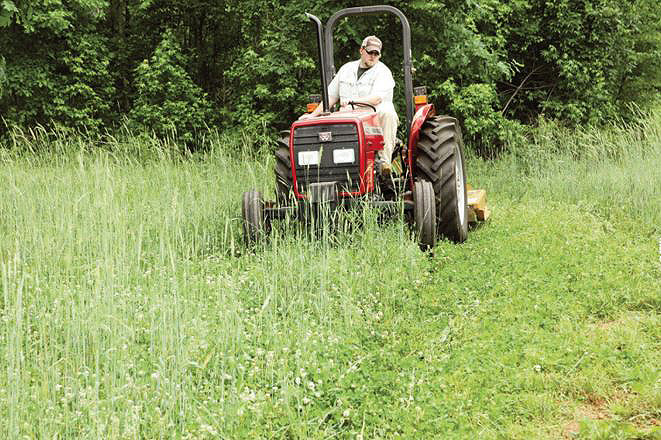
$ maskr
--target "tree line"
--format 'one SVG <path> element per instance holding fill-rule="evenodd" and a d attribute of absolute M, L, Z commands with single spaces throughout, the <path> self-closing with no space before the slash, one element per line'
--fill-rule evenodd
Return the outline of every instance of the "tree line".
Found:
<path fill-rule="evenodd" d="M 480 151 L 487 152 L 498 148 L 519 134 L 523 125 L 534 123 L 541 115 L 570 124 L 595 124 L 632 114 L 632 108 L 650 106 L 661 96 L 661 4 L 656 0 L 463 0 L 363 2 L 308 0 L 283 1 L 263 0 L 1 0 L 0 5 L 0 111 L 3 134 L 11 127 L 42 126 L 101 133 L 114 130 L 123 124 L 139 131 L 163 136 L 172 133 L 191 145 L 208 126 L 224 129 L 257 127 L 284 128 L 304 110 L 309 94 L 320 92 L 317 70 L 315 30 L 303 14 L 310 11 L 324 21 L 339 8 L 387 3 L 401 9 L 411 22 L 415 85 L 426 85 L 440 112 L 455 115 L 462 121 L 466 138 Z M 403 111 L 400 25 L 393 15 L 351 17 L 340 22 L 335 32 L 335 65 L 357 58 L 357 49 L 363 37 L 374 33 L 384 41 L 383 61 L 390 66 L 398 82 L 395 104 Z"/>

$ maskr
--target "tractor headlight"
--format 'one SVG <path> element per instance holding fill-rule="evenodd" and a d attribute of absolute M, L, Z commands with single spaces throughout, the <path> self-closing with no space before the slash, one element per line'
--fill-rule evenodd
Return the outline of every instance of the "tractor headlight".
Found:
<path fill-rule="evenodd" d="M 298 153 L 298 162 L 300 166 L 313 165 L 319 165 L 320 161 L 320 151 L 302 151 Z"/>
<path fill-rule="evenodd" d="M 333 151 L 333 161 L 335 164 L 350 163 L 355 163 L 355 156 L 354 149 L 337 149 Z"/>

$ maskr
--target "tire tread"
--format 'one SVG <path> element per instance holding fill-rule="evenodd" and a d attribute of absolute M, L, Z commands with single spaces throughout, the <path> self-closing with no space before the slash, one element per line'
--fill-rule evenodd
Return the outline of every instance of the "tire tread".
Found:
<path fill-rule="evenodd" d="M 437 224 L 438 233 L 456 242 L 463 242 L 467 236 L 467 222 L 465 214 L 464 225 L 460 224 L 457 208 L 457 192 L 455 186 L 455 151 L 458 144 L 459 152 L 463 146 L 461 140 L 461 134 L 456 119 L 448 116 L 436 116 L 427 120 L 423 125 L 418 143 L 415 148 L 416 155 L 415 162 L 415 176 L 417 180 L 425 180 L 431 183 L 435 196 Z"/>

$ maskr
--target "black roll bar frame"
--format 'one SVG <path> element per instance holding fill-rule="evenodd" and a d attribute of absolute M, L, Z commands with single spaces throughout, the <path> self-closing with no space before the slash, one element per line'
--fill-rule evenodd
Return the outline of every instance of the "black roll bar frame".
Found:
<path fill-rule="evenodd" d="M 324 30 L 324 44 L 320 44 L 320 56 L 325 59 L 321 64 L 323 90 L 327 100 L 328 77 L 332 78 L 336 72 L 333 57 L 333 30 L 338 20 L 347 16 L 362 15 L 372 14 L 385 12 L 394 14 L 399 18 L 402 25 L 403 51 L 403 64 L 405 88 L 406 110 L 406 118 L 407 122 L 406 129 L 408 138 L 412 122 L 414 110 L 413 97 L 411 35 L 409 22 L 403 13 L 395 7 L 387 5 L 376 5 L 378 6 L 355 7 L 342 9 L 331 16 L 326 23 Z M 311 20 L 310 15 L 306 13 Z"/>
<path fill-rule="evenodd" d="M 325 56 L 326 52 L 323 41 L 322 34 L 323 27 L 321 22 L 318 17 L 315 16 L 306 12 L 305 14 L 311 21 L 315 23 L 317 31 L 318 55 L 319 59 L 321 83 L 322 85 L 322 98 L 323 112 L 326 113 L 330 111 L 329 105 L 328 88 L 329 81 L 327 81 L 325 65 Z"/>

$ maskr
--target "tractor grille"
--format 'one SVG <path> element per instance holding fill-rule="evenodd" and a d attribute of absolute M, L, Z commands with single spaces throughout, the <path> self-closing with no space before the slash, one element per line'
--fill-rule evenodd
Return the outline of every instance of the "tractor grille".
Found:
<path fill-rule="evenodd" d="M 299 191 L 306 192 L 309 184 L 314 183 L 337 181 L 339 190 L 344 191 L 359 191 L 360 183 L 360 153 L 357 126 L 353 124 L 336 124 L 334 125 L 324 125 L 300 127 L 294 131 L 294 140 L 295 170 L 299 187 Z M 321 151 L 320 165 L 299 165 L 299 152 L 312 151 Z M 335 164 L 333 151 L 339 149 L 354 149 L 354 163 Z M 324 133 L 330 132 L 333 140 L 326 142 L 319 142 L 319 132 Z"/>

